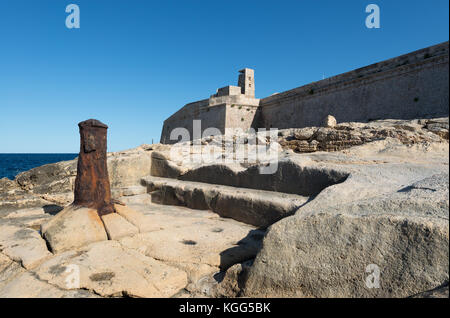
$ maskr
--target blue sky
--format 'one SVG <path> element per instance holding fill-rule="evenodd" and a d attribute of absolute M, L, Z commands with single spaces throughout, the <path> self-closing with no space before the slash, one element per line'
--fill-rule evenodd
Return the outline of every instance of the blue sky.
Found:
<path fill-rule="evenodd" d="M 449 4 L 447 0 L 418 1 L 407 0 L 356 0 L 334 1 L 319 0 L 275 1 L 252 0 L 228 1 L 199 0 L 157 1 L 131 0 L 124 1 L 98 0 L 0 0 L 0 153 L 19 152 L 79 152 L 78 122 L 94 117 L 109 125 L 109 151 L 118 151 L 159 140 L 163 121 L 186 103 L 209 97 L 219 87 L 237 84 L 238 70 L 244 67 L 255 68 L 256 97 L 263 97 L 389 58 L 449 40 Z M 365 7 L 372 2 L 381 8 L 381 29 L 367 29 L 365 25 Z M 65 7 L 72 2 L 80 6 L 81 29 L 67 29 Z"/>

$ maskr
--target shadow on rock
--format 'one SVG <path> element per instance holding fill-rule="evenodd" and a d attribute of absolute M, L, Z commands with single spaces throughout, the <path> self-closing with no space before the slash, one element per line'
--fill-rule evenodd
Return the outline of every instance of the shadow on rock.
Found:
<path fill-rule="evenodd" d="M 57 214 L 64 209 L 62 208 L 64 207 L 57 205 L 51 204 L 49 205 L 45 205 L 42 207 L 45 213 L 53 216 Z"/>

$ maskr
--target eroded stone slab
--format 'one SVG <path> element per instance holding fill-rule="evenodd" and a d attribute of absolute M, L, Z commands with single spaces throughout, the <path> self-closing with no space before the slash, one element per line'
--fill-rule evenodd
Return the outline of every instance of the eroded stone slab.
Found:
<path fill-rule="evenodd" d="M 87 297 L 92 298 L 97 296 L 85 290 L 65 290 L 58 288 L 38 279 L 32 272 L 23 272 L 4 284 L 0 284 L 0 298 L 83 298 Z"/>
<path fill-rule="evenodd" d="M 118 241 L 105 241 L 91 244 L 82 250 L 66 252 L 56 256 L 52 259 L 42 264 L 37 271 L 39 278 L 57 286 L 62 289 L 67 289 L 68 267 L 75 268 L 79 275 L 79 287 L 85 289 L 92 290 L 103 296 L 120 296 L 124 295 L 136 297 L 170 297 L 186 286 L 187 282 L 187 276 L 185 272 L 143 255 L 139 252 L 124 248 Z"/>
<path fill-rule="evenodd" d="M 41 232 L 43 236 L 47 241 L 53 253 L 59 253 L 63 251 L 76 248 L 95 242 L 106 240 L 108 239 L 107 234 L 104 228 L 102 221 L 95 210 L 82 207 L 68 206 L 48 222 L 41 226 Z"/>
<path fill-rule="evenodd" d="M 145 215 L 137 211 L 136 211 L 129 207 L 123 205 L 115 204 L 114 207 L 117 213 L 124 218 L 129 222 L 139 229 L 139 232 L 143 233 L 158 230 L 161 228 L 157 224 L 153 223 L 151 219 Z"/>
<path fill-rule="evenodd" d="M 198 221 L 173 228 L 168 227 L 163 230 L 139 234 L 133 237 L 127 237 L 121 240 L 123 245 L 140 251 L 151 257 L 167 262 L 180 263 L 205 264 L 216 267 L 226 268 L 236 263 L 253 258 L 257 253 L 263 232 L 255 230 L 239 222 L 225 222 L 218 220 L 212 220 L 206 219 L 202 220 L 196 219 Z"/>
<path fill-rule="evenodd" d="M 8 257 L 1 253 L 0 254 L 0 286 L 5 282 L 10 279 L 14 276 L 25 271 L 25 269 L 17 262 L 15 262 Z"/>
<path fill-rule="evenodd" d="M 113 240 L 117 240 L 123 237 L 127 236 L 131 236 L 138 233 L 139 231 L 137 227 L 130 223 L 123 217 L 116 213 L 113 213 L 105 215 L 101 217 L 103 221 L 109 239 Z"/>
<path fill-rule="evenodd" d="M 21 263 L 27 269 L 32 268 L 46 258 L 52 255 L 48 250 L 45 242 L 36 230 L 12 225 L 2 225 L 0 229 L 0 248 L 4 254 L 13 260 Z"/>

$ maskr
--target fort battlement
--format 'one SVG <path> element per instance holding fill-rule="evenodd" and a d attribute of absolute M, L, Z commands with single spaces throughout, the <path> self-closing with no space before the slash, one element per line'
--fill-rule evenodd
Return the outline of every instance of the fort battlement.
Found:
<path fill-rule="evenodd" d="M 333 115 L 339 122 L 365 122 L 378 119 L 410 119 L 448 116 L 449 94 L 449 73 L 448 68 L 449 42 L 439 44 L 364 67 L 261 99 L 255 99 L 255 84 L 254 71 L 250 69 L 241 70 L 238 81 L 238 86 L 229 86 L 219 89 L 210 98 L 186 105 L 165 121 L 161 137 L 161 143 L 173 143 L 177 140 L 170 140 L 170 132 L 175 128 L 186 128 L 192 137 L 193 120 L 198 119 L 202 121 L 202 131 L 209 127 L 214 127 L 224 133 L 225 128 L 240 128 L 244 129 L 255 128 L 300 128 L 310 126 L 319 126 L 326 115 Z"/>

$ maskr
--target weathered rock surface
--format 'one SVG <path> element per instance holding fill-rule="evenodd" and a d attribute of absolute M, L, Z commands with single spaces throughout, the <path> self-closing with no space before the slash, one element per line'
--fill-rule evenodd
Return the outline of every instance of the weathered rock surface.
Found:
<path fill-rule="evenodd" d="M 327 115 L 323 121 L 323 122 L 322 126 L 324 127 L 331 128 L 336 126 L 337 124 L 336 118 L 330 115 Z"/>
<path fill-rule="evenodd" d="M 152 232 L 139 234 L 132 237 L 126 237 L 120 240 L 123 247 L 131 249 L 187 272 L 188 282 L 186 289 L 191 295 L 200 296 L 212 296 L 213 288 L 217 283 L 215 279 L 215 274 L 226 269 L 234 264 L 254 258 L 260 248 L 260 245 L 264 232 L 253 227 L 230 219 L 224 219 L 209 211 L 192 210 L 187 208 L 174 206 L 164 206 L 156 204 L 137 204 L 131 205 L 132 209 L 143 213 L 155 227 Z"/>
<path fill-rule="evenodd" d="M 439 285 L 448 278 L 448 220 L 434 220 L 393 216 L 361 216 L 316 214 L 288 222 L 282 222 L 269 232 L 262 252 L 258 256 L 250 272 L 245 291 L 246 295 L 310 297 L 405 297 Z M 365 281 L 371 272 L 365 270 L 373 263 L 380 269 L 380 288 L 370 288 Z M 290 259 L 288 264 L 281 262 L 282 266 L 278 265 L 282 259 Z M 296 233 L 288 229 L 296 225 Z M 289 247 L 279 248 L 288 244 Z M 278 251 L 274 250 L 276 244 Z"/>
<path fill-rule="evenodd" d="M 167 262 L 176 263 L 204 264 L 225 269 L 234 264 L 254 257 L 259 249 L 260 233 L 240 225 L 233 226 L 234 222 L 230 222 L 224 223 L 205 219 L 200 222 L 189 225 L 180 226 L 176 230 L 168 228 L 125 238 L 121 241 L 124 246 L 137 249 L 145 246 L 145 254 L 159 260 Z M 217 228 L 218 222 L 221 226 Z"/>
<path fill-rule="evenodd" d="M 186 168 L 181 167 L 170 161 L 168 157 L 162 153 L 158 152 L 152 152 L 151 171 L 151 175 L 155 176 L 175 178 L 182 174 L 182 173 L 186 171 Z"/>
<path fill-rule="evenodd" d="M 448 145 L 442 148 L 408 148 L 386 140 L 381 144 L 370 144 L 351 149 L 349 157 L 339 154 L 328 156 L 318 153 L 311 158 L 330 164 L 345 164 L 350 175 L 345 182 L 326 188 L 313 200 L 299 209 L 296 214 L 271 225 L 263 243 L 263 247 L 250 270 L 243 294 L 247 296 L 343 297 L 405 297 L 438 287 L 448 280 L 448 256 L 449 252 L 448 233 L 449 212 L 448 189 Z M 366 267 L 374 263 L 380 270 L 380 288 L 367 288 L 365 281 L 370 272 L 366 274 Z"/>
<path fill-rule="evenodd" d="M 383 140 L 389 137 L 396 139 L 406 145 L 428 142 L 441 142 L 448 141 L 448 116 L 447 118 L 424 120 L 409 121 L 397 120 L 383 120 L 370 122 L 365 124 L 361 123 L 342 123 L 338 125 L 331 119 L 326 119 L 322 128 L 313 129 L 310 127 L 299 129 L 292 129 L 280 131 L 280 135 L 279 142 L 284 148 L 291 149 L 299 153 L 304 153 L 320 151 L 337 151 L 379 140 Z"/>
<path fill-rule="evenodd" d="M 7 178 L 1 178 L 0 181 L 0 193 L 4 193 L 13 190 L 18 190 L 19 188 L 17 183 Z"/>
<path fill-rule="evenodd" d="M 26 191 L 20 190 L 13 190 L 6 192 L 0 193 L 0 216 L 22 209 L 31 208 L 40 208 L 54 204 L 54 203 L 45 199 L 41 195 L 37 195 Z"/>
<path fill-rule="evenodd" d="M 24 272 L 19 274 L 9 281 L 4 284 L 0 290 L 0 298 L 96 298 L 96 295 L 84 290 L 64 290 L 47 283 L 37 278 L 36 275 L 30 272 Z"/>
<path fill-rule="evenodd" d="M 247 280 L 248 273 L 253 263 L 253 260 L 248 260 L 248 261 L 241 263 L 236 264 L 231 267 L 223 274 L 224 276 L 222 280 L 218 283 L 214 285 L 211 291 L 211 295 L 217 297 L 236 297 L 241 296 L 244 287 Z"/>
<path fill-rule="evenodd" d="M 412 296 L 412 298 L 449 298 L 449 287 L 448 282 L 446 285 L 438 287 L 432 290 L 417 294 L 417 295 Z"/>
<path fill-rule="evenodd" d="M 233 139 L 204 138 L 200 143 L 215 154 L 208 163 L 185 161 L 182 152 L 170 157 L 171 146 L 153 145 L 107 155 L 113 197 L 119 200 L 112 220 L 102 220 L 87 211 L 69 218 L 70 222 L 61 222 L 61 215 L 70 214 L 64 206 L 71 203 L 76 160 L 37 168 L 23 174 L 14 181 L 0 179 L 0 297 L 99 297 L 129 296 L 142 297 L 222 297 L 255 296 L 338 297 L 439 297 L 448 295 L 448 225 L 449 195 L 448 118 L 406 121 L 386 120 L 364 123 L 340 123 L 333 127 L 313 127 L 280 131 L 278 141 L 286 149 L 277 148 L 278 168 L 273 175 L 260 175 L 258 168 L 270 162 L 265 159 L 252 161 L 245 157 L 231 164 L 221 161 L 234 155 L 223 147 L 233 145 Z M 241 135 L 249 150 L 266 144 L 271 138 L 258 135 L 256 139 Z M 70 287 L 66 282 L 73 270 L 72 264 L 79 267 L 80 286 Z M 368 288 L 365 281 L 374 274 L 374 264 L 380 271 L 379 288 Z M 41 226 L 54 254 L 50 253 L 38 230 Z M 199 148 L 190 147 L 188 153 L 198 155 Z M 60 242 L 67 239 L 67 233 L 71 233 L 68 245 Z M 64 230 L 60 226 L 70 226 L 73 230 Z M 254 226 L 269 226 L 266 231 Z M 103 222 L 109 230 L 109 242 Z"/>
<path fill-rule="evenodd" d="M 0 258 L 0 293 L 4 295 L 26 297 L 84 297 L 99 295 L 104 297 L 123 296 L 146 297 L 165 297 L 178 296 L 184 293 L 188 296 L 212 296 L 212 289 L 217 283 L 213 276 L 237 262 L 254 258 L 257 253 L 264 232 L 259 231 L 248 225 L 229 219 L 222 219 L 217 214 L 206 211 L 191 210 L 183 207 L 155 205 L 151 203 L 142 195 L 130 197 L 130 206 L 117 206 L 124 207 L 140 220 L 145 218 L 147 226 L 152 225 L 149 233 L 132 234 L 115 241 L 103 241 L 68 250 L 46 258 L 36 266 L 28 271 L 6 256 Z M 74 272 L 74 265 L 78 266 L 81 277 L 79 287 L 72 287 L 66 283 Z M 16 223 L 18 227 L 25 227 L 23 223 L 19 222 L 21 212 L 17 211 L 4 220 Z M 36 210 L 21 211 L 30 218 L 42 215 Z M 120 214 L 110 214 L 104 217 L 114 215 L 121 217 Z M 47 286 L 47 291 L 41 291 Z"/>
<path fill-rule="evenodd" d="M 69 161 L 64 161 L 53 164 L 44 165 L 19 174 L 15 180 L 22 189 L 38 194 L 52 193 L 69 191 L 73 191 L 74 181 L 75 183 L 77 159 Z"/>
<path fill-rule="evenodd" d="M 141 184 L 139 183 L 142 176 L 150 173 L 151 165 L 151 152 L 143 146 L 141 146 L 134 149 L 126 151 L 108 154 L 108 171 L 112 189 L 119 188 L 127 188 Z"/>
<path fill-rule="evenodd" d="M 26 268 L 29 269 L 34 267 L 48 257 L 52 255 L 47 249 L 45 241 L 41 237 L 36 230 L 12 225 L 5 225 L 7 224 L 1 226 L 0 237 L 0 251 L 12 260 L 19 262 Z"/>
<path fill-rule="evenodd" d="M 149 297 L 170 297 L 176 293 L 185 286 L 187 282 L 186 273 L 135 251 L 128 249 L 124 249 L 118 241 L 105 241 L 92 244 L 81 250 L 63 253 L 41 265 L 37 271 L 37 277 L 61 289 L 68 289 L 67 279 L 70 272 L 66 268 L 77 268 L 80 274 L 79 288 L 91 290 L 102 296 L 120 296 Z"/>
<path fill-rule="evenodd" d="M 2 285 L 10 279 L 15 276 L 26 271 L 25 270 L 18 262 L 12 260 L 12 259 L 1 253 L 0 254 L 0 285 Z"/>
<path fill-rule="evenodd" d="M 128 206 L 116 204 L 115 207 L 117 214 L 122 217 L 135 227 L 139 232 L 144 233 L 154 231 L 160 229 L 160 225 L 154 223 L 152 218 L 142 213 L 136 211 L 128 207 Z"/>
<path fill-rule="evenodd" d="M 273 223 L 282 218 L 292 214 L 298 207 L 307 202 L 308 198 L 303 196 L 242 188 L 235 188 L 227 186 L 206 184 L 197 182 L 180 181 L 168 178 L 151 177 L 147 177 L 143 179 L 150 191 L 155 191 L 159 192 L 159 199 L 161 203 L 185 206 L 193 209 L 208 210 L 214 211 L 223 217 L 231 218 L 251 225 L 265 227 Z"/>
<path fill-rule="evenodd" d="M 41 232 L 43 236 L 48 243 L 53 253 L 57 253 L 71 249 L 77 248 L 91 243 L 109 239 L 104 228 L 103 223 L 96 210 L 80 207 L 72 206 L 68 206 L 48 222 L 41 226 Z"/>
<path fill-rule="evenodd" d="M 139 231 L 137 227 L 130 223 L 123 217 L 116 213 L 113 213 L 101 216 L 105 229 L 110 240 L 117 240 L 123 237 L 127 236 L 131 236 L 138 233 Z"/>

